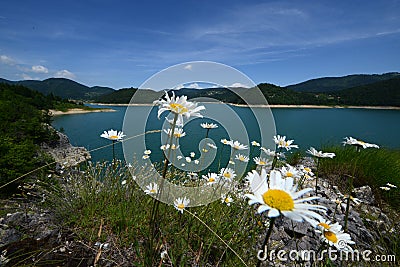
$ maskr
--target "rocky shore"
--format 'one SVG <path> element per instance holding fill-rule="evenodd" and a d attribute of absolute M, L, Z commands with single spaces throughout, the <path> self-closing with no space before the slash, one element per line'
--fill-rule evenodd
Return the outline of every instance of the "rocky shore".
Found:
<path fill-rule="evenodd" d="M 55 161 L 59 165 L 66 167 L 76 166 L 81 163 L 91 159 L 91 156 L 87 149 L 83 147 L 78 147 L 72 146 L 70 142 L 68 137 L 64 134 L 60 132 L 56 132 L 60 140 L 54 142 L 50 144 L 45 143 L 41 145 L 42 151 L 50 155 Z"/>
<path fill-rule="evenodd" d="M 77 236 L 61 221 L 53 215 L 51 207 L 47 207 L 41 204 L 47 199 L 45 195 L 32 194 L 26 193 L 26 197 L 22 198 L 3 201 L 4 210 L 8 212 L 0 216 L 0 266 L 94 266 L 96 261 L 97 266 L 133 266 L 135 261 L 135 254 L 133 248 L 120 248 L 114 244 L 89 243 L 82 237 Z M 380 208 L 369 185 L 355 188 L 354 193 L 356 200 L 351 202 L 349 217 L 348 232 L 355 244 L 352 248 L 361 252 L 369 250 L 374 255 L 392 255 L 394 243 L 392 238 L 400 229 L 400 223 L 396 214 L 388 213 Z M 276 220 L 270 240 L 271 249 L 288 251 L 317 250 L 318 246 L 315 236 L 315 231 L 306 223 L 296 223 L 281 217 Z M 327 214 L 330 218 L 332 214 L 343 225 L 346 208 L 343 193 L 325 177 L 321 177 L 318 191 L 320 198 L 318 202 L 328 208 Z M 83 148 L 73 148 L 64 134 L 59 133 L 60 139 L 58 145 L 52 148 L 48 147 L 43 148 L 53 155 L 62 166 L 73 166 L 89 158 L 89 153 Z M 271 261 L 264 262 L 262 266 L 295 266 L 299 262 L 281 261 L 275 258 Z M 69 173 L 78 172 L 73 168 L 62 167 L 64 168 L 49 175 L 55 178 L 68 177 Z M 332 266 L 374 266 L 367 262 L 346 261 L 336 265 L 336 261 Z M 27 185 L 29 192 L 35 192 L 35 183 Z M 261 247 L 265 234 L 259 237 L 257 249 Z M 312 159 L 308 158 L 304 164 L 313 165 Z M 314 181 L 309 181 L 307 187 L 313 187 Z M 396 266 L 394 262 L 390 263 L 386 266 Z M 265 222 L 269 221 L 265 218 Z"/>

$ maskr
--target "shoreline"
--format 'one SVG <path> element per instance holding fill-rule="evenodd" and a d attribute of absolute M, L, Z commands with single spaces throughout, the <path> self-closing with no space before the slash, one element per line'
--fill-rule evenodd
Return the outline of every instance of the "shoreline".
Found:
<path fill-rule="evenodd" d="M 62 111 L 50 109 L 49 112 L 50 112 L 52 116 L 58 116 L 62 115 L 79 114 L 89 113 L 100 112 L 116 112 L 116 110 L 108 108 L 100 109 L 88 109 L 72 108 L 74 109 L 69 109 L 66 111 Z"/>
<path fill-rule="evenodd" d="M 250 105 L 238 104 L 226 103 L 228 105 L 239 107 L 263 108 L 295 108 L 318 109 L 369 109 L 390 110 L 400 110 L 400 107 L 396 106 L 339 106 L 317 105 Z M 146 103 L 140 104 L 118 104 L 98 103 L 90 103 L 90 104 L 102 106 L 127 106 L 125 107 L 132 106 L 153 106 L 153 104 L 144 104 Z M 225 103 L 218 102 L 203 102 L 206 104 L 223 104 Z"/>

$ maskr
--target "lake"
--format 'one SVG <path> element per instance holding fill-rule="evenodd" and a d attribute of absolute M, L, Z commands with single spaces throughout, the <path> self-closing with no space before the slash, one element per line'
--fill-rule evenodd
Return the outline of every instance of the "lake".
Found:
<path fill-rule="evenodd" d="M 275 108 L 271 109 L 276 128 L 276 133 L 294 140 L 304 152 L 311 146 L 320 149 L 323 145 L 340 144 L 345 136 L 350 136 L 385 147 L 395 149 L 400 149 L 400 110 L 355 109 L 333 108 L 324 109 L 318 108 Z M 187 135 L 181 139 L 180 144 L 184 155 L 187 156 L 192 151 L 198 154 L 201 149 L 198 144 L 200 140 L 205 138 L 206 130 L 198 125 L 203 122 L 214 122 L 220 125 L 219 128 L 210 130 L 209 136 L 220 149 L 222 145 L 219 139 L 224 138 L 238 140 L 246 144 L 250 144 L 244 141 L 260 140 L 260 136 L 264 136 L 257 127 L 257 123 L 249 108 L 231 106 L 227 109 L 214 111 L 219 115 L 215 120 L 197 118 L 188 122 L 184 128 Z M 123 126 L 124 118 L 127 107 L 117 106 L 109 106 L 117 112 L 92 113 L 65 115 L 54 117 L 53 126 L 58 130 L 62 128 L 73 146 L 82 146 L 90 150 L 110 144 L 110 141 L 100 137 L 104 130 L 112 129 L 121 130 Z M 150 130 L 159 129 L 163 126 L 164 119 L 157 120 L 157 107 L 149 111 L 149 107 L 136 106 L 129 108 L 129 125 L 133 130 L 126 133 L 128 137 Z M 161 152 L 159 148 L 162 142 L 160 133 L 148 134 L 144 139 L 145 143 L 144 148 L 153 150 L 152 157 L 161 158 Z M 106 148 L 91 152 L 93 161 L 106 160 L 112 160 L 112 147 Z M 118 158 L 124 159 L 122 144 L 115 144 L 115 151 Z M 247 129 L 240 131 L 247 135 L 247 139 L 239 135 L 235 135 L 239 131 L 230 129 L 236 125 L 241 126 Z M 268 109 L 256 108 L 252 112 L 265 113 Z M 220 107 L 216 104 L 207 107 L 207 111 Z M 268 139 L 275 129 L 270 128 L 267 133 Z M 271 140 L 263 140 L 263 144 L 271 144 Z M 137 151 L 141 158 L 143 150 Z M 105 107 L 94 105 L 92 107 Z M 131 118 L 138 119 L 137 122 Z M 146 125 L 142 125 L 144 120 Z"/>

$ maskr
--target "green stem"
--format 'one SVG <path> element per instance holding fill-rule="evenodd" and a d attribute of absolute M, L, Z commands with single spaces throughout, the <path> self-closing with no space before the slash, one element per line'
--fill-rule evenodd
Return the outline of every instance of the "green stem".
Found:
<path fill-rule="evenodd" d="M 348 219 L 350 207 L 351 198 L 351 194 L 353 187 L 353 176 L 350 177 L 350 182 L 349 186 L 350 190 L 349 189 L 347 201 L 345 214 L 344 231 L 347 232 L 348 224 Z"/>
<path fill-rule="evenodd" d="M 264 249 L 264 252 L 267 253 L 268 253 L 268 251 L 267 247 L 269 239 L 272 233 L 272 231 L 276 218 L 277 217 L 273 217 L 270 219 L 270 223 L 269 228 L 268 230 L 262 246 L 261 249 Z M 260 267 L 262 262 L 261 260 L 258 260 L 257 267 Z"/>
<path fill-rule="evenodd" d="M 316 175 L 315 190 L 315 194 L 317 197 L 318 191 L 318 184 L 319 170 L 320 160 L 317 156 L 317 162 Z"/>
<path fill-rule="evenodd" d="M 153 246 L 154 240 L 156 236 L 157 221 L 158 217 L 160 201 L 158 200 L 159 198 L 162 194 L 164 181 L 166 177 L 166 174 L 168 169 L 169 159 L 171 151 L 172 141 L 173 143 L 173 137 L 177 119 L 179 114 L 175 114 L 175 115 L 171 129 L 171 137 L 167 139 L 167 145 L 169 142 L 169 146 L 168 150 L 167 155 L 165 158 L 164 166 L 162 174 L 162 178 L 160 184 L 159 190 L 157 194 L 157 198 L 154 199 L 151 215 L 150 222 L 150 230 L 151 236 L 149 244 L 149 248 L 148 250 L 151 256 L 152 255 L 156 255 L 155 251 L 153 251 Z"/>
<path fill-rule="evenodd" d="M 112 147 L 113 159 L 112 163 L 114 171 L 116 169 L 115 162 L 116 164 L 115 159 L 115 140 L 112 140 Z"/>
<path fill-rule="evenodd" d="M 278 157 L 277 155 L 281 153 L 282 149 L 283 148 L 280 148 L 278 153 L 277 149 L 275 149 L 275 156 L 274 156 L 271 168 L 272 171 L 274 169 L 277 163 L 277 159 Z"/>

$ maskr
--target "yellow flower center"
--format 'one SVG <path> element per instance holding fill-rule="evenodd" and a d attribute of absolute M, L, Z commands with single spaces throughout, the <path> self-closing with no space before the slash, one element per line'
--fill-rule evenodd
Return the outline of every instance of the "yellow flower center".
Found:
<path fill-rule="evenodd" d="M 267 191 L 262 195 L 265 204 L 280 211 L 286 211 L 293 210 L 294 208 L 294 202 L 292 197 L 286 192 L 282 190 L 278 189 L 271 189 Z"/>
<path fill-rule="evenodd" d="M 266 165 L 266 162 L 262 161 L 259 161 L 259 165 Z"/>
<path fill-rule="evenodd" d="M 172 111 L 176 113 L 182 114 L 183 113 L 188 112 L 188 109 L 182 105 L 177 103 L 171 103 L 170 106 Z"/>
<path fill-rule="evenodd" d="M 329 228 L 330 230 L 330 226 L 327 224 L 322 222 L 317 225 L 319 225 L 323 227 L 328 230 Z"/>
<path fill-rule="evenodd" d="M 177 138 L 180 138 L 181 136 L 181 134 L 180 133 L 176 133 L 173 135 Z"/>
<path fill-rule="evenodd" d="M 293 177 L 293 173 L 289 172 L 287 172 L 286 175 L 286 177 Z"/>
<path fill-rule="evenodd" d="M 279 141 L 278 145 L 280 146 L 284 146 L 285 144 L 285 142 L 283 141 Z"/>
<path fill-rule="evenodd" d="M 182 203 L 181 203 L 177 205 L 178 209 L 184 209 L 185 207 L 186 206 Z"/>
<path fill-rule="evenodd" d="M 311 169 L 307 167 L 303 169 L 307 172 L 311 172 Z"/>
<path fill-rule="evenodd" d="M 211 177 L 209 178 L 209 182 L 214 182 L 215 180 L 215 178 Z"/>
<path fill-rule="evenodd" d="M 156 193 L 155 189 L 151 189 L 150 192 L 151 193 Z"/>
<path fill-rule="evenodd" d="M 225 198 L 225 202 L 228 203 L 230 202 L 230 199 L 229 198 Z"/>
<path fill-rule="evenodd" d="M 284 144 L 285 147 L 288 147 L 289 145 L 288 141 L 287 143 L 286 141 Z"/>
<path fill-rule="evenodd" d="M 329 241 L 334 242 L 332 243 L 337 243 L 338 239 L 335 233 L 334 233 L 330 231 L 325 231 L 324 233 L 324 237 Z"/>
<path fill-rule="evenodd" d="M 228 172 L 224 173 L 223 176 L 227 178 L 231 178 L 231 174 Z"/>
<path fill-rule="evenodd" d="M 118 139 L 118 136 L 114 135 L 108 137 L 111 139 Z"/>

